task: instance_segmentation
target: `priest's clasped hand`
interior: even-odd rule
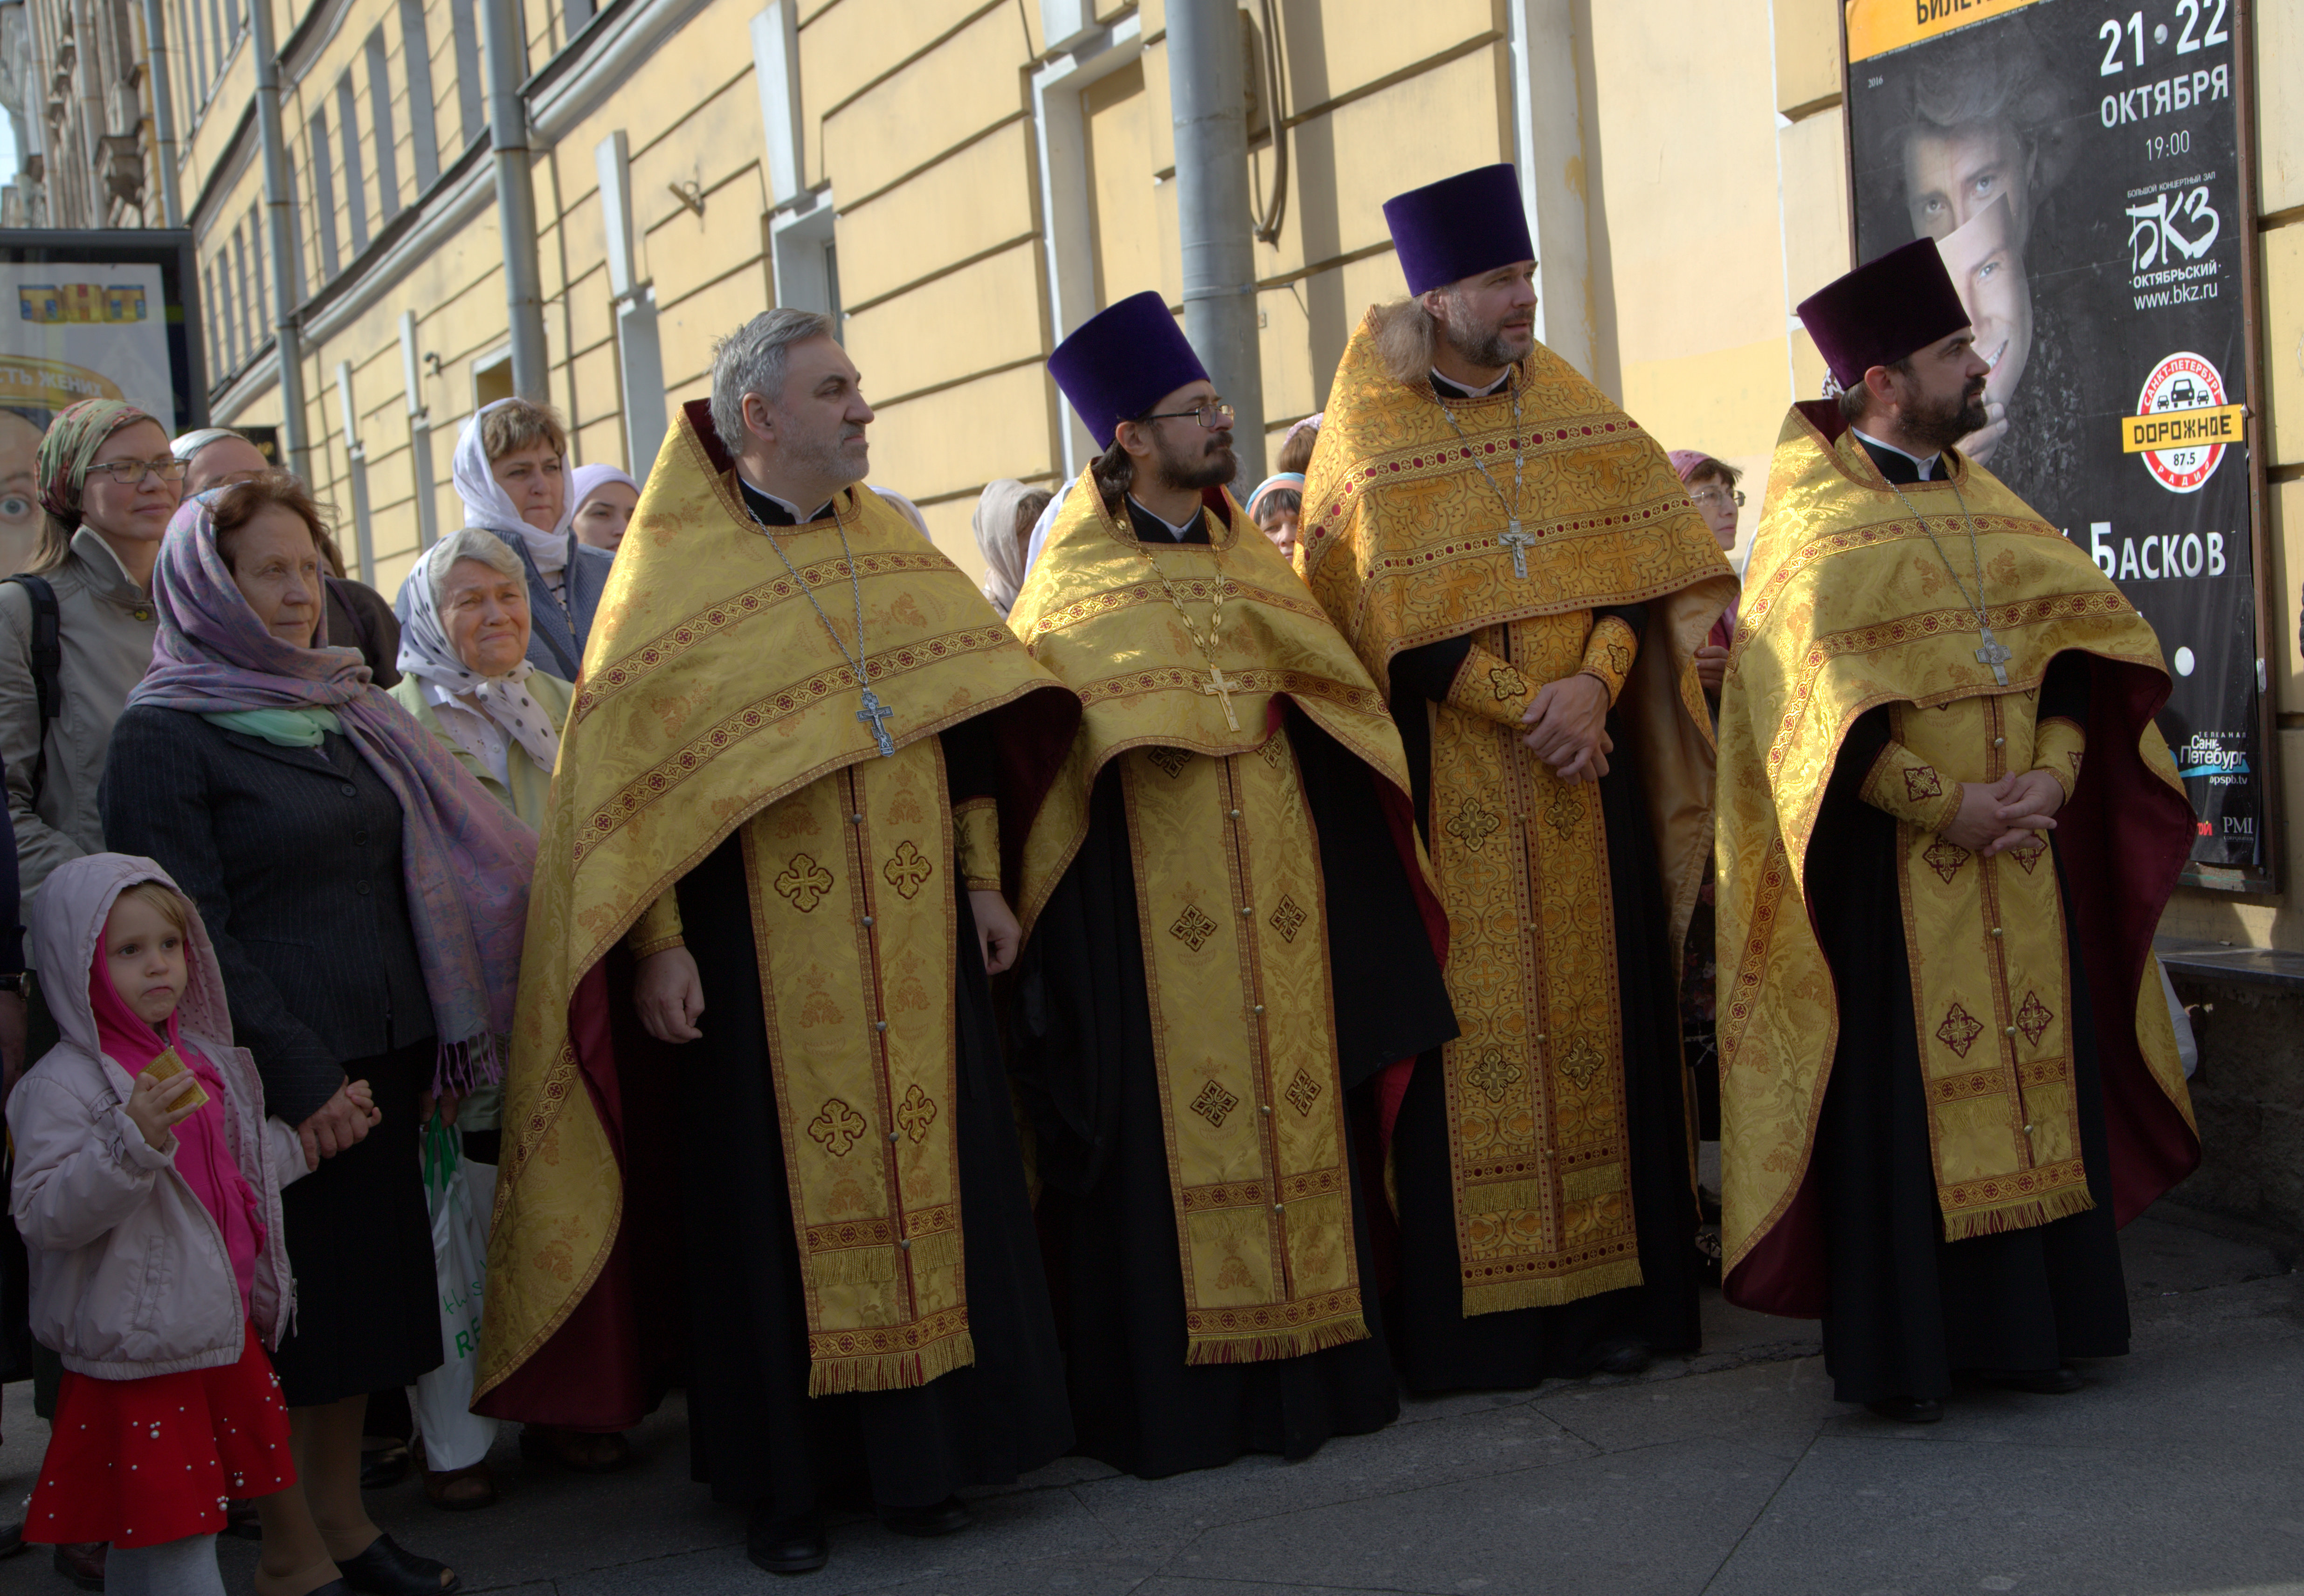
[[[1609,771],[1606,756],[1614,746],[1605,729],[1610,703],[1607,686],[1595,676],[1580,673],[1548,683],[1538,691],[1520,718],[1530,729],[1522,742],[1565,783],[1596,782]]]
[[[1008,969],[1014,962],[1021,946],[1021,926],[1002,891],[970,889],[970,897],[987,975],[998,975]]]
[[[643,1026],[652,1037],[665,1043],[681,1043],[700,1039],[702,1033],[693,1023],[706,1009],[695,958],[683,945],[661,950],[638,961],[634,981],[634,1002]]]
[[[1955,817],[1941,834],[1956,845],[1989,857],[2025,842],[2030,836],[2055,829],[2054,815],[2065,799],[2064,789],[2053,774],[2041,769],[2003,777],[1995,782],[1962,782],[1961,805]]]

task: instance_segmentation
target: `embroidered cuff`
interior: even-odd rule
[[[683,925],[675,889],[667,889],[640,916],[626,936],[627,946],[636,958],[645,958],[671,948],[684,946]]]
[[[2070,719],[2059,717],[2042,722],[2036,729],[2034,769],[2044,770],[2056,778],[2069,801],[2078,781],[2085,743],[2085,729]]]
[[[1461,712],[1517,728],[1522,724],[1522,717],[1542,684],[1532,683],[1516,666],[1474,643],[1452,682],[1445,703]]]
[[[1859,794],[1865,802],[1927,833],[1941,832],[1957,815],[1961,797],[1960,783],[1946,777],[1900,743],[1891,740],[1886,744],[1867,776]]]
[[[1607,689],[1611,706],[1616,702],[1636,659],[1639,644],[1639,637],[1626,621],[1614,615],[1598,617],[1589,636],[1580,671],[1600,679]]]
[[[961,873],[968,891],[1000,891],[1001,868],[997,808],[994,799],[985,797],[970,799],[953,807],[956,851]]]

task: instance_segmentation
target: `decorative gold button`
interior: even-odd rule
[[[861,813],[853,813],[848,817],[851,824],[861,824],[865,817]]]
[[[1242,905],[1239,912],[1244,917],[1253,915],[1252,906]]]
[[[2012,1025],[2004,1028],[2004,1035],[2012,1037],[2017,1034],[2017,1027]]]
[[[909,1251],[911,1242],[910,1238],[902,1238],[898,1241],[899,1249],[904,1251]]]
[[[1258,1016],[1262,1016],[1266,1011],[1265,1006],[1261,1004],[1253,1005],[1252,1013]]]
[[[875,1021],[875,1028],[877,1032],[885,1032],[887,1028],[887,1022],[884,1020]]]
[[[1995,737],[1993,740],[1993,747],[1996,749],[2005,747],[2005,737]]]
[[[896,1143],[899,1139],[899,1133],[895,1131],[892,1131],[887,1134],[887,1140],[892,1144]]]
[[[1235,820],[1241,818],[1241,811],[1238,808],[1233,808],[1229,811],[1229,818]]]
[[[2023,1127],[2023,1130],[2028,1136],[2033,1134],[2034,1127],[2031,1124],[2028,1124]]]
[[[1995,938],[2001,938],[2003,934],[2003,928],[1995,925],[1990,928],[1990,935]]]
[[[1273,1110],[1272,1105],[1266,1104],[1259,1105],[1260,1112],[1267,1116],[1273,1113]]]
[[[873,916],[868,915],[861,917],[860,924],[866,927],[871,927],[875,923]]]
[[[1276,1202],[1273,1206],[1273,1212],[1276,1213],[1283,1212],[1283,1204]]]

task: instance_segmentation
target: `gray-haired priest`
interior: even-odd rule
[[[1236,473],[1231,413],[1156,292],[1110,306],[1059,346],[1050,369],[1104,452],[1072,486],[1009,618],[1035,656],[1083,698],[1083,724],[1059,779],[1027,837],[1017,900],[1028,930],[1011,1038],[1021,1087],[1038,1133],[1042,1225],[1060,1262],[1075,1422],[1083,1452],[1148,1478],[1223,1464],[1247,1450],[1309,1456],[1331,1435],[1375,1430],[1397,1414],[1397,1391],[1377,1316],[1368,1203],[1382,1199],[1359,1171],[1349,1094],[1386,1065],[1453,1036],[1398,739],[1366,673],[1283,558],[1224,488]]]
[[[1067,1450],[1072,1427],[987,984],[1013,958],[1018,930],[999,890],[1002,803],[1029,808],[1077,724],[1077,703],[1025,654],[973,585],[878,495],[862,488],[870,410],[826,318],[783,309],[755,319],[716,350],[711,401],[689,404],[653,469],[591,634],[543,827],[514,1047],[478,1404],[483,1411],[582,1430],[623,1429],[654,1399],[684,1322],[692,1471],[721,1499],[751,1507],[750,1557],[775,1573],[821,1566],[826,1497],[867,1492],[891,1529],[940,1535],[969,1523],[955,1490],[1011,1480]]]

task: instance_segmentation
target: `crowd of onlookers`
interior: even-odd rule
[[[455,1590],[457,1575],[377,1531],[361,1491],[413,1466],[443,1508],[492,1504],[488,1422],[455,1422],[469,1393],[443,1352],[444,1235],[486,1229],[499,1148],[502,1066],[528,882],[583,646],[641,489],[613,466],[567,467],[567,437],[550,410],[515,398],[485,407],[462,430],[453,467],[464,523],[420,554],[392,602],[347,574],[326,510],[241,435],[216,427],[178,436],[129,403],[91,399],[56,414],[37,446],[38,541],[23,570],[0,581],[0,744],[14,845],[0,856],[0,1019],[20,1250],[0,1278],[0,1373],[31,1378],[53,1436],[22,1524],[0,1529],[0,1555],[36,1541],[80,1589],[216,1591],[212,1539],[220,1530],[260,1534],[262,1596]],[[985,487],[972,519],[987,598],[1005,616],[1062,495],[1007,479]],[[1294,425],[1245,509],[1279,550],[1292,558],[1318,416]],[[528,1426],[522,1453],[584,1472],[614,1470],[631,1458],[623,1439]],[[1673,457],[1725,549],[1736,539],[1736,472],[1715,459]],[[1698,658],[1716,690],[1733,610]]]

